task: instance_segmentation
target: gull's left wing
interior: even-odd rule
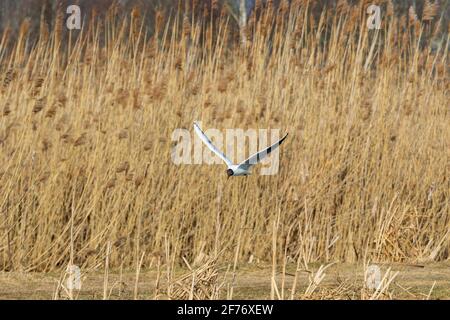
[[[288,135],[287,133],[283,138],[269,147],[258,152],[239,164],[238,167],[240,169],[248,170],[251,166],[256,164],[262,160],[263,159],[280,145],[285,140]]]

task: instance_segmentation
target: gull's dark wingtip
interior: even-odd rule
[[[279,141],[279,144],[281,144],[287,137],[289,133],[286,133],[284,137]]]
[[[193,124],[193,128],[198,130],[202,132],[203,134],[203,132],[198,123],[196,122],[198,121],[194,121]]]

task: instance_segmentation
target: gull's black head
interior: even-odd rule
[[[233,175],[234,173],[232,169],[227,169],[226,173],[227,171],[227,176],[229,177]]]

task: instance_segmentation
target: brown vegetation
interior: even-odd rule
[[[50,271],[74,263],[88,269],[104,265],[106,255],[109,267],[162,267],[169,269],[193,261],[205,262],[206,281],[217,276],[216,264],[229,263],[234,266],[251,261],[271,262],[275,273],[288,263],[307,267],[311,262],[354,261],[422,262],[448,260],[450,247],[450,183],[449,36],[445,32],[438,46],[420,40],[436,32],[437,27],[426,22],[438,14],[429,8],[423,19],[411,19],[411,12],[384,18],[381,31],[367,30],[364,3],[343,9],[339,17],[324,9],[316,19],[310,12],[311,1],[295,1],[281,13],[270,7],[261,7],[246,30],[249,41],[242,48],[236,32],[230,32],[230,20],[224,16],[211,23],[176,15],[156,18],[152,37],[144,33],[140,11],[118,21],[113,6],[104,18],[92,19],[76,38],[62,41],[60,28],[42,29],[35,46],[28,45],[30,27],[25,20],[16,39],[11,39],[6,29],[0,41],[0,270]],[[223,166],[175,166],[171,161],[171,132],[177,128],[191,128],[193,120],[201,120],[206,128],[278,128],[291,134],[280,152],[280,174],[227,180]],[[214,297],[215,291],[199,293],[175,288],[177,294]],[[177,280],[183,284],[189,276]],[[274,297],[278,289],[272,286]]]

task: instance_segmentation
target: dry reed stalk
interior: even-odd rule
[[[109,263],[111,248],[111,244],[112,243],[108,242],[106,248],[105,266],[104,269],[103,289],[103,300],[107,300],[109,298],[108,293],[109,272]]]
[[[144,253],[143,251],[140,259],[139,262],[136,267],[136,274],[134,290],[134,300],[137,300],[138,298],[138,291],[139,277],[143,260],[145,255],[145,251]]]

